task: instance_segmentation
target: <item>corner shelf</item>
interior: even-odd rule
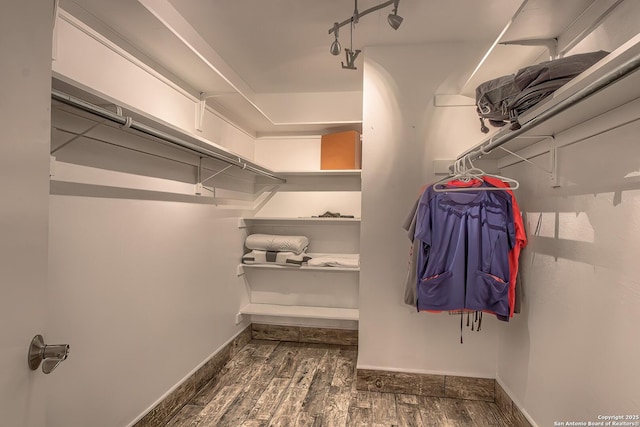
[[[292,176],[312,176],[316,177],[327,176],[361,176],[361,169],[354,169],[352,170],[326,170],[304,171],[283,171],[273,172],[276,174],[283,177]]]
[[[298,324],[306,326],[338,327],[352,329],[356,327],[359,315],[358,304],[360,267],[288,266],[261,264],[238,264],[237,275],[243,277],[250,303],[240,309],[240,314],[265,317],[266,321],[281,324]],[[306,235],[309,239],[309,257],[330,256],[353,259],[359,256],[360,218],[312,217],[270,217],[247,217],[238,219],[238,227],[245,230],[247,235],[255,233],[291,235]],[[314,173],[306,173],[302,176],[312,184]],[[325,176],[341,178],[334,173]],[[354,175],[353,171],[349,171],[349,175]]]
[[[326,217],[244,217],[239,219],[238,224],[238,228],[244,228],[258,224],[263,225],[267,225],[271,223],[280,225],[290,223],[301,225],[310,224],[352,224],[361,222],[361,218],[348,218]]]
[[[296,271],[312,271],[335,272],[350,272],[357,273],[361,270],[359,268],[337,267],[323,267],[309,266],[291,267],[279,265],[255,264],[240,264],[239,267],[241,269],[272,269],[295,272]]]
[[[305,306],[292,306],[272,304],[248,304],[240,309],[239,313],[245,315],[269,316],[314,319],[357,321],[359,320],[359,310],[350,308],[317,307]]]
[[[358,273],[361,269],[358,267],[335,267],[313,266],[303,265],[298,267],[294,266],[271,265],[267,264],[240,264],[238,267],[238,273],[240,276],[244,269],[272,269],[292,272],[299,271],[311,271],[334,272],[341,272]],[[358,254],[329,254],[309,253],[308,255],[311,257],[332,256],[344,258],[356,258]]]

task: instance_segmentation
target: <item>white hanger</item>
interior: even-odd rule
[[[474,166],[471,160],[467,155],[455,161],[453,165],[454,172],[452,176],[447,177],[438,181],[432,185],[435,192],[448,192],[471,191],[477,191],[514,190],[519,188],[519,182],[511,178],[505,177],[499,175],[489,174]],[[472,179],[477,179],[482,180],[484,176],[492,177],[500,180],[508,184],[508,187],[486,187],[482,186],[476,187],[447,187],[445,184],[450,181],[457,180],[464,182],[468,182]],[[466,167],[468,162],[470,167]]]

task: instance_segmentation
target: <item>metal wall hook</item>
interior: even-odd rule
[[[31,370],[36,370],[42,362],[42,369],[43,373],[48,374],[52,372],[58,365],[68,357],[70,347],[68,344],[54,345],[45,345],[42,335],[37,334],[32,340],[28,352],[28,365]]]

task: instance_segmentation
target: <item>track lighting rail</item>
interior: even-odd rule
[[[329,29],[328,33],[331,34],[336,31],[340,28],[346,25],[351,23],[352,21],[356,23],[358,22],[359,18],[364,16],[375,11],[382,9],[393,4],[395,13],[397,13],[397,9],[399,0],[390,0],[372,7],[360,13],[357,9],[357,0],[356,3],[356,7],[352,16],[339,23],[333,26]]]
[[[391,5],[393,5],[393,9],[387,18],[389,24],[395,31],[399,28],[403,20],[403,18],[397,14],[398,10],[398,5],[400,0],[389,0],[365,10],[359,13],[357,0],[354,0],[355,4],[353,14],[348,18],[341,22],[335,22],[332,27],[328,30],[329,35],[334,34],[335,38],[331,44],[329,50],[332,55],[336,56],[341,53],[342,48],[338,39],[339,35],[339,29],[345,25],[350,24],[351,43],[349,48],[345,48],[346,64],[343,61],[342,66],[343,69],[356,70],[355,61],[361,50],[357,49],[353,50],[353,30],[356,23],[358,23],[360,18],[368,14]]]

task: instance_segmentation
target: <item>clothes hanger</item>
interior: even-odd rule
[[[519,183],[517,180],[507,177],[495,174],[493,174],[483,173],[484,176],[491,177],[498,179],[507,184],[509,184],[508,187],[500,188],[494,188],[497,189],[504,189],[513,190],[519,188]],[[466,159],[472,167],[474,167],[472,162],[470,158]],[[486,191],[489,188],[485,188]]]
[[[479,168],[473,165],[472,161],[467,155],[453,163],[453,175],[442,179],[436,182],[432,185],[434,192],[441,192],[480,191],[509,190],[514,190],[519,188],[519,182],[511,178],[493,174],[487,174]],[[509,185],[506,187],[451,187],[445,185],[448,183],[457,180],[463,182],[469,182],[473,179],[482,180],[484,176],[492,177],[500,180]],[[468,162],[470,167],[466,167]]]

